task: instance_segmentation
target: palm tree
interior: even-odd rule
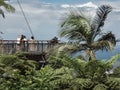
[[[96,14],[94,18],[90,17],[86,17],[86,15],[82,13],[81,12],[80,10],[76,11],[71,11],[68,15],[63,21],[61,24],[60,36],[63,37],[67,37],[71,42],[75,42],[80,45],[78,49],[77,47],[77,50],[84,50],[87,54],[89,60],[94,59],[96,58],[95,53],[98,50],[112,50],[113,48],[116,44],[116,39],[114,35],[113,33],[112,35],[112,32],[103,33],[102,28],[104,25],[104,23],[106,19],[108,14],[112,11],[112,7],[108,5],[102,5],[97,9]]]

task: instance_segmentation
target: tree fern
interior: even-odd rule
[[[94,90],[108,90],[106,85],[102,84],[100,84],[96,85],[93,89]]]
[[[116,77],[120,78],[120,66],[118,66],[118,67],[114,69],[112,74],[109,76]]]
[[[4,64],[8,66],[12,66],[14,63],[18,61],[18,58],[16,56],[12,55],[3,55],[1,56],[0,57],[0,63]]]
[[[70,88],[76,88],[76,90],[82,90],[91,89],[92,88],[94,84],[90,79],[84,78],[74,78],[76,79],[72,80],[72,84]]]
[[[106,82],[104,82],[107,87],[108,85],[108,89],[111,90],[120,90],[120,78],[110,77],[109,77]]]
[[[38,72],[36,72],[36,76],[32,78],[34,79],[33,80],[34,84],[30,85],[31,88],[35,88],[36,87],[42,90],[52,90],[62,88],[64,88],[60,86],[67,84],[69,85],[69,80],[73,79],[72,78],[71,74],[68,73],[70,73],[69,70],[70,69],[65,68],[57,69],[55,70],[48,66],[47,66],[43,68]]]
[[[120,54],[118,54],[114,56],[109,60],[108,60],[106,64],[109,68],[113,68],[113,67],[118,59],[120,58]]]

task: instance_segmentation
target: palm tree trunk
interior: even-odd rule
[[[91,60],[95,60],[96,59],[95,52],[96,51],[88,49],[87,52],[88,58],[89,56],[88,60],[90,61]]]

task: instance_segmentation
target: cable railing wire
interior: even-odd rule
[[[33,37],[35,35],[33,33],[30,25],[24,12],[21,4],[19,0],[17,0],[19,6],[21,10],[25,20],[30,32]]]

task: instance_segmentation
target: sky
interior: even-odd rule
[[[120,0],[18,0],[20,1],[24,12],[26,16],[34,35],[36,40],[49,40],[56,36],[61,40],[63,40],[62,38],[58,37],[58,33],[60,29],[60,25],[61,19],[68,11],[69,13],[70,8],[76,9],[77,8],[82,8],[86,9],[86,10],[91,13],[88,13],[94,15],[95,12],[97,8],[98,7],[103,4],[109,4],[113,7],[113,11],[109,14],[104,26],[102,29],[106,32],[108,31],[112,31],[118,39],[119,37],[120,39]],[[29,40],[31,36],[31,34],[27,25],[20,9],[18,5],[17,0],[10,0],[8,3],[12,5],[16,9],[15,13],[9,13],[5,11],[4,10],[6,18],[4,20],[1,15],[0,18],[0,32],[1,30],[4,34],[1,35],[4,40],[16,40],[17,36],[21,34],[25,35]]]

